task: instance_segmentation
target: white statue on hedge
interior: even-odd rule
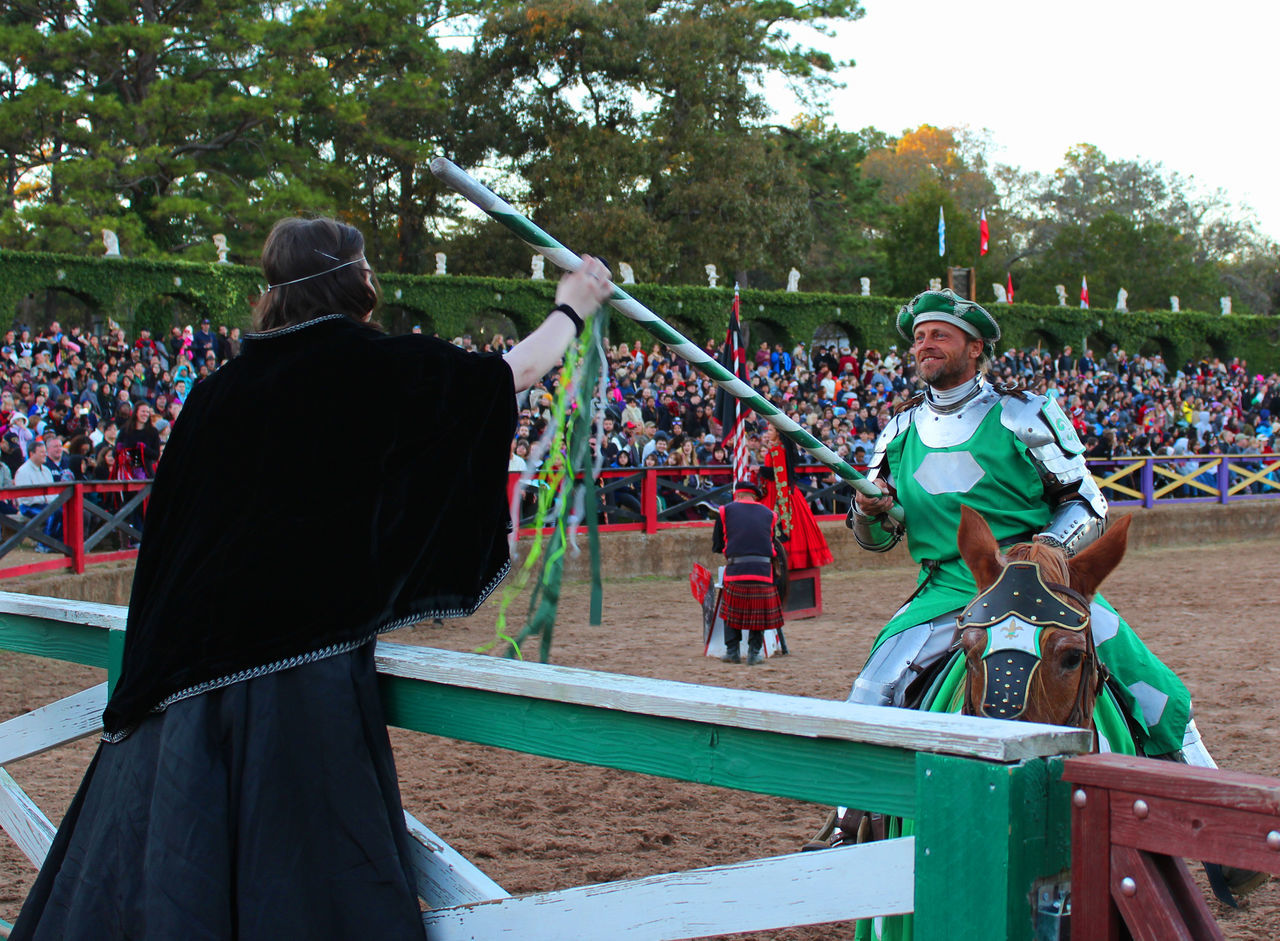
[[[632,284],[636,283],[633,269],[631,265],[625,262],[620,262],[619,267],[623,284]]]
[[[789,271],[786,292],[798,292],[798,285],[800,278],[800,272],[794,266]]]
[[[221,264],[228,264],[228,246],[225,234],[214,234],[211,238],[217,252],[217,262]]]
[[[434,256],[436,264],[435,275],[447,275],[447,257],[445,252],[436,252]]]
[[[995,299],[996,304],[1007,304],[1008,300],[1006,286],[999,283],[991,283]]]
[[[704,266],[704,270],[707,276],[709,287],[713,288],[717,287],[718,281],[718,273],[714,264],[708,264]]]
[[[1128,294],[1127,290],[1122,287],[1118,290],[1115,309],[1119,312],[1128,312],[1127,301]]]
[[[105,257],[121,257],[117,235],[114,231],[107,229],[102,229],[102,238],[105,248]]]
[[[531,280],[545,280],[545,259],[543,255],[539,254],[533,254],[531,261]]]
[[[870,277],[859,277],[860,291],[862,296],[870,296],[871,292],[871,282]]]
[[[1180,312],[1180,298],[1176,295],[1169,298],[1171,312]]]
[[[1220,304],[1220,311],[1222,316],[1226,316],[1232,314],[1232,303],[1230,295],[1219,298]]]
[[[1066,289],[1064,285],[1059,284],[1054,286],[1058,302],[1058,306],[1067,307],[1067,300]]]

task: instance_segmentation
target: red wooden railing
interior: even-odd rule
[[[1090,459],[1085,462],[1112,505],[1153,507],[1156,503],[1233,502],[1244,499],[1280,498],[1280,455],[1269,453],[1261,455],[1200,455]],[[613,468],[602,471],[598,484],[602,490],[603,510],[602,531],[642,531],[650,534],[672,527],[710,525],[710,513],[699,509],[701,502],[727,502],[731,497],[732,470],[720,464],[688,467]],[[832,511],[816,513],[818,519],[844,519],[853,490],[824,465],[800,465],[796,475],[810,500]],[[639,504],[630,508],[611,505],[610,494],[625,488]],[[533,487],[520,515],[521,533],[531,532]],[[701,490],[681,484],[689,476],[714,484]],[[509,474],[508,495],[510,499],[520,475],[516,471]],[[865,466],[855,466],[865,474]]]
[[[1222,935],[1183,859],[1190,859],[1280,875],[1280,779],[1192,767],[1173,762],[1106,754],[1067,759],[1062,777],[1072,784],[1072,937],[1100,941],[1119,941],[1130,936],[1135,941],[1217,941]]]
[[[59,483],[45,486],[7,488],[0,491],[0,500],[16,504],[20,498],[43,497],[48,502],[36,515],[4,514],[0,517],[0,561],[28,541],[46,548],[53,557],[4,566],[0,563],[0,578],[67,569],[78,574],[83,574],[88,566],[137,557],[136,545],[142,534],[139,527],[151,489],[151,480],[136,481]],[[62,539],[45,533],[46,522],[56,514],[62,514]],[[114,533],[122,543],[121,549],[99,549],[100,545]]]

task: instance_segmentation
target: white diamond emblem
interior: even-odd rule
[[[953,493],[966,493],[983,478],[985,472],[967,450],[956,452],[934,452],[927,454],[912,476],[925,491],[932,494]]]

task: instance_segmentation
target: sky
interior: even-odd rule
[[[938,0],[862,0],[866,13],[862,20],[838,26],[836,38],[795,35],[856,65],[839,74],[846,86],[829,94],[832,121],[845,131],[871,126],[895,135],[923,124],[989,129],[995,146],[992,161],[1050,173],[1074,143],[1094,143],[1108,158],[1151,161],[1190,178],[1203,190],[1224,189],[1232,201],[1254,209],[1262,233],[1280,241],[1280,122],[1276,119],[1280,64],[1275,41],[1280,32],[1280,5],[1270,0],[1209,0],[1202,2],[1135,0],[1075,0],[1066,4],[1033,0],[975,0],[960,4]],[[781,118],[797,110],[793,100],[777,85],[768,93]]]

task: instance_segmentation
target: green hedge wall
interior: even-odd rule
[[[259,270],[248,266],[57,255],[0,251],[0,310],[15,311],[23,297],[53,289],[74,295],[100,315],[113,318],[133,331],[142,326],[166,331],[170,314],[165,300],[176,297],[217,323],[249,327],[252,300],[264,284]],[[1005,333],[1001,347],[1044,345],[1054,351],[1067,344],[1104,351],[1114,342],[1131,353],[1159,351],[1173,365],[1204,356],[1243,357],[1259,372],[1280,369],[1280,322],[1273,318],[1191,312],[1146,311],[1128,312],[1016,304],[991,306]],[[510,321],[521,336],[541,322],[551,304],[555,281],[387,274],[381,276],[385,304],[379,315],[388,328],[406,330],[413,323],[447,338]],[[863,350],[901,344],[890,324],[902,298],[745,290],[741,295],[741,313],[756,341],[809,342],[819,328],[836,328]],[[695,286],[632,285],[628,291],[696,343],[723,336],[733,290]],[[649,341],[639,326],[614,313],[613,341]]]

